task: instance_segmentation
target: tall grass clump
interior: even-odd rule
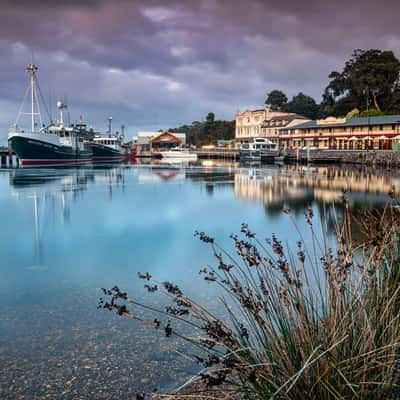
[[[336,224],[336,235],[333,243],[322,239],[315,226],[311,207],[305,214],[310,233],[303,238],[298,228],[299,239],[297,243],[285,245],[274,235],[269,240],[262,240],[246,225],[242,226],[240,235],[232,236],[234,252],[230,253],[219,246],[215,239],[201,232],[195,234],[210,247],[216,259],[216,266],[203,268],[201,272],[204,279],[220,288],[222,305],[227,318],[219,319],[209,310],[187,297],[181,289],[171,282],[156,282],[150,274],[139,274],[149,292],[160,292],[172,302],[164,309],[151,306],[129,297],[117,287],[103,290],[106,297],[100,300],[100,306],[127,317],[136,318],[169,336],[177,335],[191,344],[196,351],[195,359],[205,366],[196,378],[211,386],[228,382],[247,399],[400,399],[400,215],[398,209],[389,203],[382,211],[365,212],[357,221],[351,218],[344,200],[344,218]],[[161,314],[144,319],[136,316],[135,307]],[[355,225],[363,230],[363,239],[356,242],[351,238]],[[183,333],[183,323],[198,333],[189,335]],[[296,222],[289,210],[284,210],[296,228]]]

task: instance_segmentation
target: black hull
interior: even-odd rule
[[[40,140],[19,136],[14,136],[9,139],[12,148],[20,160],[20,165],[25,167],[48,166],[62,166],[84,164],[92,162],[92,150],[76,150],[69,146],[57,145]]]
[[[119,161],[123,160],[124,156],[121,152],[115,149],[99,144],[91,144],[91,148],[93,153],[93,161],[98,162],[108,162]]]

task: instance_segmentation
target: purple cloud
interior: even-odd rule
[[[384,7],[372,0],[346,2],[271,0],[229,1],[225,0],[173,1],[152,0],[144,2],[123,0],[111,2],[106,0],[77,1],[3,0],[0,15],[0,54],[1,58],[0,115],[1,140],[14,120],[26,83],[24,68],[34,52],[34,61],[40,66],[39,75],[43,91],[48,99],[67,98],[74,118],[82,114],[97,128],[105,128],[105,116],[112,114],[116,124],[126,124],[129,136],[135,134],[136,130],[166,128],[201,118],[209,111],[214,111],[220,118],[232,118],[238,109],[261,106],[267,91],[280,87],[290,96],[301,90],[319,99],[330,71],[341,67],[354,48],[389,48],[400,54],[400,28],[396,18],[400,7],[394,0],[387,0]]]

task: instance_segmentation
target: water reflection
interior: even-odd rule
[[[400,175],[396,172],[351,168],[278,166],[246,167],[207,160],[197,165],[119,165],[80,169],[30,170],[14,170],[0,171],[0,220],[4,228],[0,232],[0,356],[2,363],[0,378],[0,397],[7,399],[50,395],[59,399],[64,392],[71,398],[97,398],[100,388],[104,391],[101,398],[132,397],[135,389],[149,389],[148,379],[161,390],[186,378],[196,367],[186,360],[172,356],[176,343],[171,343],[143,328],[96,311],[99,287],[117,284],[145,300],[149,298],[135,278],[137,271],[148,271],[161,280],[174,280],[204,302],[215,304],[216,295],[212,287],[195,279],[198,269],[214,261],[202,244],[193,238],[193,231],[201,229],[218,238],[224,248],[231,248],[229,234],[238,231],[242,222],[248,222],[254,231],[266,237],[274,232],[283,240],[294,243],[299,238],[281,211],[285,206],[292,209],[300,229],[306,229],[303,216],[305,209],[311,205],[317,218],[332,227],[334,217],[329,206],[339,200],[344,188],[353,210],[383,205],[392,186],[400,192]]]

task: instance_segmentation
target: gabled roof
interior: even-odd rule
[[[174,139],[179,142],[183,142],[181,141],[183,140],[174,134],[166,131],[167,132],[163,132],[154,137],[153,137],[149,140],[152,142],[154,142],[158,140],[162,137],[164,136],[168,136],[172,139]]]

